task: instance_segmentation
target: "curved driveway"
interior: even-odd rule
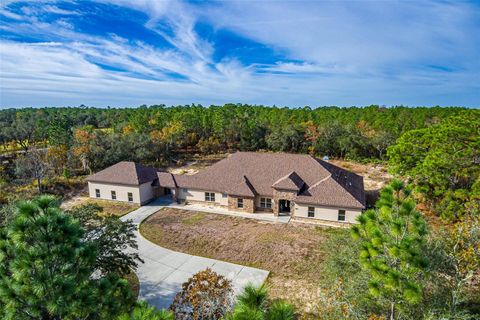
[[[121,220],[132,220],[137,226],[136,234],[139,254],[145,263],[140,264],[136,272],[140,282],[140,288],[139,299],[144,300],[158,308],[168,308],[172,302],[177,292],[181,291],[181,285],[189,279],[192,275],[209,267],[214,271],[226,277],[231,280],[236,294],[249,282],[258,285],[262,284],[266,279],[269,273],[268,271],[244,266],[207,258],[186,254],[174,251],[161,247],[147,240],[139,233],[138,228],[139,224],[145,219],[162,208],[170,205],[167,201],[160,199],[139,208],[122,217]]]

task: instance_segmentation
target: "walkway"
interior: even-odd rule
[[[159,246],[147,240],[136,230],[139,255],[145,262],[140,264],[136,272],[140,282],[140,288],[139,299],[145,300],[150,304],[158,308],[168,308],[172,302],[177,292],[181,291],[181,285],[189,279],[192,275],[209,267],[214,271],[226,277],[231,280],[236,294],[249,282],[258,285],[262,284],[266,279],[269,273],[268,271],[201,257],[191,255],[173,251]],[[122,221],[131,220],[138,226],[145,219],[162,208],[170,206],[170,203],[164,199],[159,199],[136,210],[122,217]]]
[[[184,210],[204,212],[225,215],[244,218],[264,221],[278,223],[287,223],[291,220],[291,216],[276,216],[272,213],[249,213],[229,211],[227,208],[217,207],[219,206],[196,204],[179,204],[175,202],[171,202],[168,207],[180,209]]]

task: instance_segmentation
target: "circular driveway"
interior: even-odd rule
[[[268,276],[269,271],[264,270],[197,256],[191,255],[170,250],[159,246],[151,242],[143,237],[138,230],[139,224],[145,219],[162,208],[169,205],[165,200],[159,199],[139,208],[122,217],[121,221],[132,220],[137,226],[136,237],[137,235],[138,250],[140,257],[145,261],[139,265],[136,272],[140,282],[140,287],[139,300],[145,300],[150,304],[158,308],[168,308],[172,302],[177,292],[181,291],[181,285],[197,272],[210,268],[214,271],[226,277],[231,280],[235,293],[238,294],[248,282],[258,286],[262,284]]]

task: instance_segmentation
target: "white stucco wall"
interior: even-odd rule
[[[148,183],[141,184],[139,188],[140,190],[140,200],[142,204],[148,202],[154,198],[154,192],[151,184],[153,183],[151,182],[146,182]]]
[[[177,198],[180,199],[188,201],[205,201],[205,192],[209,192],[211,191],[186,189],[187,192],[185,192],[184,188],[180,188],[178,193]],[[215,204],[218,205],[224,206],[228,206],[228,197],[225,193],[225,197],[222,196],[222,193],[215,192]]]
[[[96,198],[95,188],[100,190],[100,199],[112,200],[111,195],[112,190],[116,192],[116,200],[128,202],[128,193],[131,192],[133,196],[133,203],[140,204],[147,202],[153,198],[153,191],[150,183],[146,183],[139,186],[135,186],[119,185],[103,183],[92,182],[88,182],[89,196],[92,198]]]
[[[346,208],[341,208],[321,207],[312,205],[304,204],[300,204],[296,203],[294,207],[294,216],[299,217],[311,219],[319,219],[331,221],[351,223],[356,223],[356,217],[361,214],[361,210],[350,209]],[[338,221],[338,210],[342,209],[345,210],[345,221]],[[315,217],[308,217],[308,207],[315,207]]]

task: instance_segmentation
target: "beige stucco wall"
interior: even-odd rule
[[[205,202],[205,192],[210,192],[212,191],[201,190],[197,190],[187,189],[185,193],[184,188],[180,188],[178,193],[177,198],[182,200],[191,201]],[[215,204],[217,205],[224,206],[228,206],[228,196],[222,197],[222,193],[214,192],[215,194]]]
[[[341,222],[352,223],[356,223],[356,217],[361,214],[361,210],[350,209],[346,208],[340,208],[322,207],[311,205],[305,204],[300,204],[296,203],[294,207],[294,216],[297,217],[312,219],[317,219],[332,221]],[[345,221],[338,221],[338,212],[339,208],[345,210]],[[315,216],[312,218],[308,217],[308,206],[313,206],[315,209]]]
[[[146,183],[139,186],[135,186],[119,185],[103,183],[92,182],[88,182],[89,196],[92,198],[96,198],[95,188],[100,190],[100,199],[112,200],[111,197],[111,192],[112,190],[116,192],[116,200],[128,202],[128,193],[131,192],[133,196],[133,203],[141,204],[145,203],[149,201],[153,198],[153,191],[151,187],[151,183]]]

